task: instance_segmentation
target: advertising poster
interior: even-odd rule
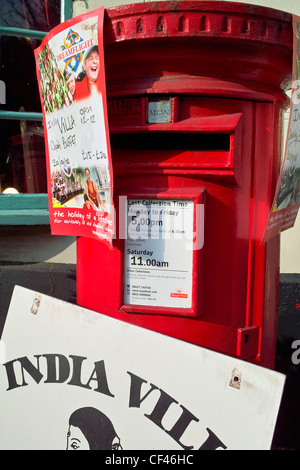
[[[130,464],[133,468],[146,464],[195,464],[199,450],[269,450],[271,445],[286,377],[279,373],[172,338],[53,298],[16,285],[1,338],[0,373],[0,450],[108,450],[97,457],[107,464]],[[132,452],[140,450],[150,451],[142,454]],[[162,450],[165,456],[162,462]]]
[[[263,239],[263,243],[283,231],[293,227],[297,216],[300,204],[300,17],[293,15],[293,22],[294,45],[293,50],[293,82],[288,132],[287,136],[284,159],[279,179],[277,185],[274,201]]]
[[[52,30],[45,38],[39,48],[35,50],[36,67],[42,105],[47,163],[47,180],[49,200],[49,211],[52,234],[61,235],[85,236],[101,240],[110,245],[113,233],[112,170],[107,119],[103,42],[103,25],[104,7],[62,23]]]

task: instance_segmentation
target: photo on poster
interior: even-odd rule
[[[47,36],[40,47],[35,51],[38,77],[44,120],[46,151],[48,159],[48,186],[50,218],[52,233],[74,235],[74,229],[77,235],[82,235],[109,240],[113,233],[112,169],[107,125],[103,46],[102,41],[103,7],[89,14],[82,15],[58,26]]]

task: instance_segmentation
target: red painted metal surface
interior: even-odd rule
[[[170,197],[188,199],[201,191],[205,192],[204,247],[193,254],[193,287],[197,301],[190,314],[166,308],[155,311],[144,306],[132,308],[124,303],[124,241],[117,235],[111,250],[100,242],[84,238],[77,240],[77,300],[80,305],[124,321],[217,351],[261,364],[266,367],[273,367],[275,358],[279,267],[279,241],[277,237],[264,245],[260,244],[273,198],[280,165],[281,141],[280,133],[282,109],[288,104],[284,91],[291,79],[292,65],[292,30],[291,15],[267,8],[229,2],[193,2],[185,1],[126,5],[106,10],[104,30],[105,56],[109,120],[114,171],[114,184],[117,225],[119,221],[119,196],[135,195],[145,199]],[[148,123],[149,103],[157,99],[171,99],[171,123]],[[204,138],[207,144],[201,147]]]

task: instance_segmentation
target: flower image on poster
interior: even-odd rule
[[[110,244],[113,232],[112,170],[107,121],[103,42],[103,23],[104,7],[66,21],[55,28],[47,35],[39,48],[35,50],[36,66],[43,112],[47,161],[47,177],[51,230],[53,234],[85,236],[102,240]]]

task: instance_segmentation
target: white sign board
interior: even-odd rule
[[[128,199],[127,204],[127,235],[125,245],[125,255],[124,300],[126,304],[179,308],[191,308],[192,296],[192,282],[193,252],[191,248],[193,237],[193,223],[194,201],[190,200],[156,199]]]
[[[185,343],[37,293],[17,286],[12,299],[2,337],[2,353],[0,369],[0,448],[4,450],[32,449],[37,450],[91,449],[189,451],[204,449],[269,449],[271,443],[284,383],[284,376],[275,372]]]

